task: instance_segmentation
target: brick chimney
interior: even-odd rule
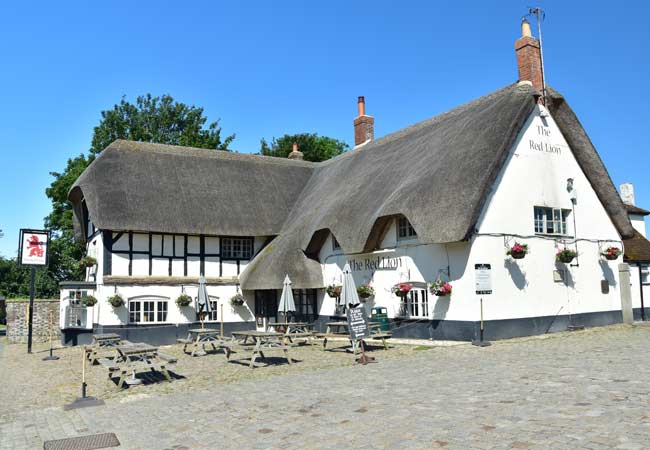
[[[304,154],[298,150],[298,144],[294,141],[292,151],[288,156],[289,159],[296,160],[303,160],[304,156]]]
[[[517,58],[519,81],[530,81],[535,89],[542,92],[543,88],[543,76],[541,64],[540,45],[539,41],[532,36],[530,25],[527,20],[523,19],[521,24],[522,36],[514,42]]]
[[[363,96],[358,96],[358,116],[354,120],[354,128],[355,146],[358,146],[373,140],[374,136],[374,117],[365,114],[365,100]]]

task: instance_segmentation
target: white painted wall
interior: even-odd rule
[[[506,165],[495,185],[478,225],[479,234],[473,242],[470,261],[491,263],[495,268],[494,293],[486,303],[486,320],[611,310],[620,309],[617,266],[621,259],[610,263],[599,255],[609,245],[621,246],[618,233],[551,116],[540,117],[543,107],[539,106],[529,118],[518,139]],[[568,219],[568,233],[581,240],[577,242],[579,268],[557,263],[554,258],[557,249],[567,247],[576,249],[572,239],[545,239],[534,235],[534,217],[533,212],[535,205],[573,210]],[[518,261],[505,257],[506,244],[511,245],[516,241],[528,244],[531,253],[524,259]],[[567,188],[567,178],[572,178],[578,201],[573,206]],[[554,282],[553,271],[567,269],[566,282]],[[506,240],[502,237],[484,236],[490,233],[501,233],[531,237]],[[601,293],[601,279],[609,282],[609,294]]]
[[[399,299],[389,291],[397,282],[410,281],[432,282],[438,277],[451,282],[453,289],[452,297],[429,297],[429,318],[476,321],[480,316],[479,296],[475,294],[475,264],[491,264],[493,295],[483,295],[485,320],[561,315],[620,309],[617,267],[621,260],[609,262],[599,255],[606,247],[612,245],[621,246],[618,233],[570,150],[559,129],[550,116],[542,120],[539,106],[531,115],[514,145],[504,169],[495,183],[477,226],[479,234],[466,243],[420,245],[416,241],[398,242],[395,223],[391,225],[381,245],[384,250],[367,255],[344,256],[341,251],[333,251],[331,235],[320,252],[325,284],[340,284],[343,266],[347,260],[361,261],[379,256],[397,257],[401,264],[398,268],[378,270],[352,270],[356,284],[371,282],[377,293],[370,306],[386,306],[390,318],[395,316],[399,307]],[[574,247],[572,239],[545,239],[534,232],[534,206],[554,207],[574,210],[569,219],[569,234],[578,237],[579,267],[570,267],[554,262],[557,248]],[[514,245],[515,238],[504,238],[502,234],[528,236],[515,239],[529,245],[530,253],[525,259],[516,261],[506,255],[507,245]],[[334,299],[324,294],[319,314],[328,315],[334,314]],[[575,208],[567,191],[567,178],[573,178],[577,197]],[[554,271],[566,269],[565,282],[554,282]],[[609,293],[601,293],[601,280],[607,280]]]
[[[639,214],[629,214],[629,217],[631,222],[633,226],[642,236],[646,237],[646,230],[644,216]]]

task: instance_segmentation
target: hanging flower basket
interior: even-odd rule
[[[79,268],[83,270],[84,269],[92,267],[96,265],[98,261],[93,257],[87,256],[82,258],[79,262]]]
[[[342,287],[341,285],[335,285],[333,284],[326,287],[326,292],[330,297],[335,298],[339,298],[341,293]]]
[[[375,295],[375,291],[373,287],[369,284],[366,283],[361,285],[357,287],[357,292],[359,297],[363,299],[366,299]]]
[[[240,293],[238,293],[231,297],[230,302],[232,306],[242,306],[245,302],[245,297]]]
[[[120,294],[116,294],[108,298],[108,302],[115,308],[121,307],[125,304],[124,300]]]
[[[576,251],[569,249],[565,248],[563,249],[559,249],[556,254],[556,261],[567,264],[572,262],[573,259],[578,255]]]
[[[83,306],[90,307],[95,306],[93,305],[97,304],[97,299],[93,296],[87,296],[82,298],[81,302]]]
[[[452,291],[452,285],[449,283],[441,280],[437,280],[432,282],[429,287],[430,293],[434,295],[439,297],[451,295]]]
[[[190,305],[191,301],[192,300],[190,296],[184,293],[182,293],[175,301],[178,307],[186,307]]]
[[[608,247],[601,255],[605,257],[608,260],[616,260],[620,256],[622,252],[619,248],[615,247]]]
[[[413,284],[409,283],[401,283],[394,285],[391,290],[396,296],[401,297],[405,299],[408,294],[413,287]]]
[[[512,257],[514,259],[523,259],[528,252],[528,245],[526,244],[520,244],[519,242],[515,242],[513,246],[506,252],[507,255]]]

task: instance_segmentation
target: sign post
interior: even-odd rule
[[[20,229],[19,254],[18,261],[20,265],[27,266],[31,266],[30,291],[30,300],[28,310],[28,353],[32,353],[33,323],[33,315],[35,291],[35,275],[36,267],[41,266],[47,266],[48,261],[49,231],[45,230]]]
[[[475,287],[477,295],[492,295],[491,264],[475,264]],[[490,342],[484,340],[484,331],[483,308],[483,299],[481,296],[480,301],[480,320],[479,339],[472,340],[472,345],[482,347],[491,346]]]
[[[360,364],[366,364],[376,362],[374,357],[370,357],[365,354],[365,350],[364,339],[370,336],[369,328],[367,319],[365,315],[365,308],[361,303],[356,305],[349,305],[347,312],[348,328],[350,336],[354,349],[359,345],[361,349],[361,357],[356,359],[356,362]]]

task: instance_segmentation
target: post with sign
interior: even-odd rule
[[[35,275],[36,267],[45,267],[48,263],[48,252],[50,233],[46,230],[42,230],[20,229],[19,254],[19,264],[25,266],[31,266],[30,291],[30,299],[28,309],[28,353],[32,353],[33,323],[33,317],[35,290]]]
[[[483,295],[492,295],[491,264],[475,264],[475,284],[476,294],[481,296],[480,299],[480,322],[479,339],[472,340],[472,345],[482,347],[491,346],[490,342],[484,340],[484,331],[483,308]]]
[[[372,362],[376,362],[374,357],[370,357],[365,354],[365,347],[363,339],[370,336],[369,328],[367,319],[365,315],[365,309],[362,304],[352,305],[350,304],[347,310],[348,329],[350,335],[350,339],[355,349],[357,345],[360,345],[361,351],[361,357],[356,360],[356,362],[364,365]]]

